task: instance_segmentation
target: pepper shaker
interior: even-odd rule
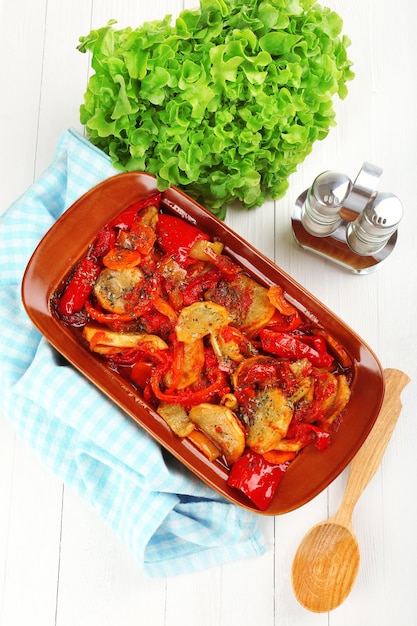
[[[318,237],[324,237],[330,235],[338,228],[342,221],[340,214],[340,210],[349,194],[352,187],[352,183],[348,176],[342,173],[334,171],[327,171],[317,176],[307,194],[301,213],[301,220],[304,227],[311,235]]]
[[[380,251],[387,243],[392,235],[396,230],[403,215],[403,208],[399,199],[393,193],[378,193],[374,201],[368,204],[355,220],[347,225],[346,235],[348,244],[353,251],[358,254],[367,256],[372,255]]]

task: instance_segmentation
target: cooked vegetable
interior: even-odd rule
[[[76,269],[61,298],[59,304],[59,311],[61,315],[69,316],[80,311],[83,307],[94,286],[101,269],[96,260],[90,257],[85,257],[80,262]]]
[[[150,375],[150,384],[153,394],[157,399],[167,403],[178,403],[184,406],[194,406],[198,404],[211,401],[213,398],[220,397],[229,392],[229,388],[224,375],[218,368],[211,381],[204,387],[197,387],[196,389],[186,388],[177,392],[166,388],[164,383],[166,372],[168,371],[170,363],[157,366]]]
[[[181,262],[186,259],[194,244],[201,240],[209,241],[209,236],[196,227],[175,216],[165,214],[160,216],[156,228],[158,242],[164,252]]]
[[[257,353],[257,349],[239,329],[229,326],[223,326],[210,335],[211,344],[216,355],[220,362],[222,362],[230,360],[236,363],[240,362],[249,356]]]
[[[211,250],[219,255],[222,253],[224,245],[219,241],[212,242],[201,239],[193,244],[190,250],[189,255],[191,258],[206,261],[210,260],[207,254],[206,250],[210,251]]]
[[[103,330],[103,326],[95,324],[89,323],[83,327],[83,336],[90,345],[90,350],[103,353],[107,352],[104,348],[115,348],[121,350],[128,348],[138,348],[146,345],[146,349],[154,351],[167,350],[169,346],[159,336],[146,333],[132,332],[118,332],[107,330]]]
[[[207,297],[223,306],[229,311],[234,323],[249,337],[269,322],[274,316],[276,309],[271,303],[268,296],[268,290],[246,274],[240,272],[234,279],[219,281],[215,289],[209,291]]]
[[[216,303],[208,301],[209,302],[196,302],[182,309],[177,322],[176,333],[178,340],[182,341],[186,343],[191,343],[211,333],[214,333],[228,324],[230,317],[226,308]]]
[[[137,394],[157,412],[176,436],[193,445],[211,461],[220,463],[230,471],[229,485],[237,486],[261,508],[267,506],[287,466],[306,447],[312,445],[324,451],[331,443],[331,434],[350,398],[351,360],[343,346],[293,305],[279,284],[267,288],[245,273],[244,269],[223,252],[223,242],[211,241],[206,233],[176,217],[164,212],[164,205],[156,205],[153,195],[134,204],[104,227],[71,274],[60,295],[54,295],[51,306],[66,325],[74,326],[91,352],[105,361],[132,386],[132,393]],[[85,283],[79,275],[82,268],[95,270]]]
[[[169,389],[184,389],[200,380],[205,360],[203,340],[200,338],[190,343],[186,343],[178,341],[175,342],[174,353],[172,368],[167,374],[165,380]]]
[[[94,287],[94,293],[98,301],[102,308],[113,313],[126,313],[133,308],[133,304],[139,299],[134,297],[135,292],[137,292],[138,286],[143,279],[143,272],[137,267],[132,268],[118,269],[106,268],[102,270]]]
[[[217,444],[223,453],[228,464],[231,465],[241,456],[245,448],[245,432],[240,421],[230,409],[221,405],[202,403],[202,404],[192,407],[189,416],[193,423],[200,429],[207,434],[209,438]]]
[[[187,439],[191,441],[208,459],[210,461],[214,461],[220,457],[221,453],[220,449],[216,447],[214,443],[201,431],[194,429],[187,435]]]
[[[107,268],[116,270],[129,269],[137,266],[140,262],[142,258],[141,254],[135,249],[128,249],[124,247],[115,247],[106,254],[103,258],[103,263]]]
[[[159,189],[164,190],[171,184],[180,187],[223,219],[228,203],[237,198],[247,208],[262,205],[267,195],[278,199],[286,193],[289,176],[311,151],[315,141],[324,139],[336,121],[332,100],[337,95],[343,99],[347,94],[346,83],[354,77],[346,51],[351,41],[342,34],[342,20],[337,13],[310,0],[201,0],[199,9],[182,11],[172,26],[170,16],[133,28],[115,29],[113,20],[106,26],[81,37],[78,49],[82,52],[90,51],[93,70],[80,112],[80,118],[91,142],[109,154],[116,167],[130,171],[146,171],[157,175]]]
[[[256,384],[258,387],[263,388],[272,381],[275,381],[277,373],[276,368],[276,361],[269,356],[264,354],[260,354],[244,359],[232,373],[231,378],[234,389],[241,389],[246,386]]]
[[[347,381],[346,376],[342,375],[337,377],[337,392],[332,405],[329,408],[325,416],[326,423],[332,424],[334,421],[341,413],[348,403],[351,395],[350,388]]]
[[[131,379],[135,386],[143,392],[146,387],[148,383],[149,378],[152,372],[154,365],[151,361],[143,361],[141,360],[134,363],[133,367],[131,369]]]
[[[134,221],[137,217],[139,212],[148,207],[157,206],[159,205],[160,192],[156,194],[153,194],[145,198],[133,203],[107,224],[107,228],[113,229],[117,228],[123,231],[131,229]]]
[[[193,423],[190,419],[184,407],[178,404],[165,404],[161,403],[158,408],[158,414],[164,419],[171,429],[177,436],[182,437],[188,436],[193,431],[195,427]]]
[[[251,424],[248,430],[247,443],[248,447],[259,453],[263,453],[276,449],[282,438],[287,434],[288,428],[293,416],[293,411],[292,404],[280,388],[271,388],[265,390],[256,396],[255,401],[255,409],[251,418]]]
[[[297,313],[297,309],[287,301],[283,288],[279,285],[272,285],[268,290],[268,296],[271,303],[282,315],[289,316],[295,315]]]
[[[260,330],[260,334],[263,350],[282,357],[293,358],[291,357],[301,358],[305,357],[314,365],[321,367],[327,367],[332,365],[334,359],[327,351],[326,344],[317,343],[310,345],[310,337],[303,337],[299,338],[291,334],[267,329]]]
[[[342,344],[329,334],[325,329],[321,328],[316,328],[312,331],[314,335],[324,338],[326,343],[329,347],[331,351],[336,357],[343,367],[350,367],[352,364],[352,360],[345,349]]]
[[[232,468],[228,479],[227,484],[240,490],[262,511],[266,510],[274,497],[277,488],[285,472],[288,463],[283,463],[277,464],[268,462],[263,456],[251,450],[247,450],[234,464]]]

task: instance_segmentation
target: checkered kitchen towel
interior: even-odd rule
[[[261,555],[265,550],[265,541],[256,524],[256,516],[227,502],[161,450],[155,441],[72,367],[66,365],[30,322],[21,303],[20,291],[23,272],[38,242],[55,221],[77,198],[102,180],[117,173],[106,156],[73,131],[66,131],[61,137],[52,163],[42,176],[0,218],[0,353],[8,357],[0,359],[0,378],[4,409],[18,433],[52,471],[90,503],[134,554],[143,570],[150,576],[165,577],[191,572],[238,559]]]

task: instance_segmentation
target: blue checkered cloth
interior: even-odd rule
[[[18,434],[50,469],[67,485],[88,501],[133,553],[142,569],[151,577],[169,577],[263,554],[266,548],[264,539],[257,525],[257,516],[226,501],[160,448],[156,442],[92,384],[73,368],[64,364],[50,345],[32,325],[23,308],[20,293],[23,272],[38,242],[61,214],[78,198],[97,183],[117,173],[107,156],[70,129],[62,134],[51,165],[44,173],[0,218],[0,351],[0,376],[4,410]]]

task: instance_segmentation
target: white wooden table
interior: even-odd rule
[[[417,87],[415,66],[417,6],[413,0],[330,0],[326,3],[344,18],[344,31],[353,41],[348,55],[355,61],[356,79],[349,84],[349,97],[343,102],[336,101],[338,124],[292,177],[287,197],[253,212],[229,212],[228,222],[352,326],[377,353],[384,367],[395,367],[406,371],[412,380],[403,393],[403,411],[381,467],[358,504],[353,517],[363,559],[355,587],[345,603],[329,614],[310,614],[298,604],[292,592],[290,578],[291,563],[299,541],[310,526],[336,512],[346,479],[346,471],[322,494],[297,511],[275,518],[259,518],[269,546],[265,556],[167,580],[147,579],[139,570],[132,556],[90,508],[49,473],[15,435],[6,415],[0,415],[0,626],[139,626],[219,626],[226,625],[297,626],[389,626],[414,626],[417,622],[417,424],[415,404],[417,377],[417,276],[416,261],[417,239],[416,185],[417,175]],[[49,164],[60,133],[70,127],[82,131],[78,114],[89,72],[89,58],[75,50],[80,36],[116,17],[120,26],[135,25],[195,6],[195,0],[0,0],[0,109],[1,131],[0,172],[0,211],[4,211]],[[340,169],[354,178],[365,160],[384,168],[381,187],[398,195],[406,208],[397,247],[385,266],[370,276],[355,276],[320,258],[307,255],[293,243],[289,220],[295,198],[325,169]]]

